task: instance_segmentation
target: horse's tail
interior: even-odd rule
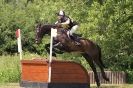
[[[100,58],[102,58],[101,49],[99,46],[100,45],[96,45],[98,49],[99,53],[99,60],[102,66],[105,68],[105,64],[104,66],[102,59]]]

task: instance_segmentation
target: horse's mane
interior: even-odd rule
[[[53,27],[53,25],[49,24],[42,24],[42,27]]]

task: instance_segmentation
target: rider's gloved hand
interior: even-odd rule
[[[59,24],[56,24],[60,29],[62,25],[61,23],[57,23]]]

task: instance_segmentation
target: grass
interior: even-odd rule
[[[19,55],[17,54],[12,56],[10,55],[6,55],[0,56],[0,83],[18,83],[20,80],[20,70],[21,66],[20,68],[20,62]],[[23,59],[32,59],[39,58],[42,57],[36,54],[34,54],[24,53],[23,55]],[[45,58],[46,58],[46,56],[42,56]]]
[[[1,59],[0,64],[0,83],[11,82],[18,82],[19,80],[20,75],[19,66],[19,59],[17,59],[17,56],[0,56],[0,61]]]
[[[7,84],[0,84],[0,88],[20,88],[19,83],[7,83],[9,84],[5,83]]]
[[[117,85],[109,84],[111,85],[107,84],[102,84],[100,88],[133,88],[133,84],[127,84]],[[19,83],[9,83],[7,84],[0,84],[0,88],[20,88]],[[91,83],[91,88],[96,88],[96,85],[92,84]]]
[[[21,88],[19,87],[20,73],[20,62],[19,55],[9,56],[9,55],[7,56],[0,56],[0,88]],[[133,84],[116,85],[115,85],[101,84],[101,88],[133,88]],[[28,54],[28,53],[22,56],[24,57],[22,58],[27,59],[34,59],[35,57],[39,58],[41,57],[35,54]],[[96,85],[92,84],[91,83],[91,88],[96,88]]]
[[[0,56],[0,83],[10,83],[19,82],[20,78],[20,62],[19,55],[14,55],[16,56]],[[27,54],[22,57],[28,59],[33,59],[35,57],[41,57],[35,54]]]
[[[116,84],[101,84],[101,87],[99,88],[133,88],[133,84],[118,84],[120,85]],[[91,88],[96,88],[96,85],[92,84],[91,83]]]

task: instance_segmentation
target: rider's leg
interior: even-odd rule
[[[73,36],[73,34],[79,27],[80,26],[76,25],[72,27],[70,31],[67,31],[67,33],[68,37]]]
[[[76,45],[80,45],[80,39],[78,37],[74,36],[70,36],[71,39],[75,41]]]
[[[80,26],[76,25],[72,27],[70,31],[70,35],[74,35],[73,34],[79,27]]]
[[[78,42],[80,42],[78,38],[75,36],[73,36],[73,34],[79,27],[80,26],[76,25],[74,26],[73,26],[69,32],[70,37],[74,40],[76,41],[76,45],[80,45],[80,43]]]

